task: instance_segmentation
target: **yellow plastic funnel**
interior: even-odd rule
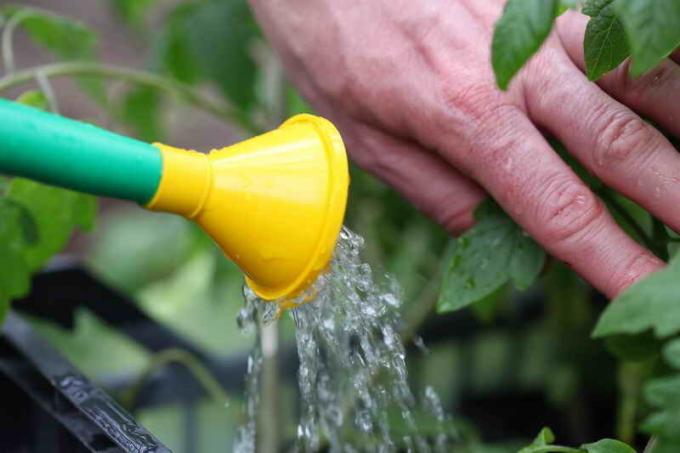
[[[214,150],[207,154],[156,144],[162,153],[163,170],[157,191],[146,207],[152,210],[176,213],[195,221],[215,240],[229,258],[244,271],[248,285],[263,299],[273,300],[295,296],[313,282],[330,261],[344,216],[349,181],[347,158],[341,137],[333,125],[325,119],[310,115],[299,115],[288,120],[278,129],[226,148]]]
[[[246,274],[248,283],[258,295],[267,300],[290,299],[311,283],[330,260],[344,215],[349,181],[346,154],[340,135],[331,123],[321,118],[309,115],[297,115],[275,130],[233,146],[203,154],[159,144],[152,145],[69,119],[0,99],[0,173],[28,178],[88,193],[134,201],[154,210],[175,213],[196,221]]]

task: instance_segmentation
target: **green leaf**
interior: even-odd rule
[[[158,90],[152,87],[144,86],[137,86],[127,93],[125,97],[122,109],[121,116],[122,121],[132,127],[137,138],[146,141],[159,141],[163,135],[160,112],[162,98]]]
[[[607,307],[600,317],[593,333],[593,337],[598,338],[612,335],[640,333],[652,328],[657,337],[662,338],[672,335],[680,331],[680,256],[675,256],[666,268],[652,274],[643,280],[632,285],[611,303]]]
[[[661,345],[660,341],[656,339],[651,331],[647,331],[643,333],[634,335],[616,335],[605,338],[605,343],[610,352],[622,360],[635,362],[644,360],[658,353]]]
[[[571,9],[576,10],[580,9],[579,8],[580,0],[562,0],[560,1],[559,10],[559,14],[561,14]]]
[[[660,378],[652,380],[645,386],[644,391],[645,400],[651,405],[655,407],[671,407],[676,406],[680,409],[680,375],[675,375],[675,376]]]
[[[19,178],[14,178],[10,184],[7,195],[7,199],[24,207],[35,221],[38,239],[35,243],[27,244],[22,251],[24,258],[29,269],[35,270],[42,266],[46,260],[59,251],[65,246],[75,227],[85,230],[91,229],[96,209],[96,205],[93,197]]]
[[[612,439],[603,439],[596,442],[582,445],[581,448],[582,449],[589,453],[636,453],[635,449],[624,443],[620,441]]]
[[[29,90],[20,95],[16,100],[17,102],[42,110],[48,110],[49,106],[49,103],[45,95],[41,91],[35,90]]]
[[[140,25],[147,10],[158,0],[111,0],[114,8],[119,15],[128,23],[134,25]]]
[[[526,289],[531,285],[543,267],[545,256],[544,251],[511,220],[495,203],[488,201],[481,204],[475,214],[477,222],[473,228],[454,241],[452,257],[446,270],[438,303],[438,310],[442,312],[460,309],[488,296],[511,280],[518,289]]]
[[[200,73],[199,67],[189,42],[191,30],[188,20],[198,9],[199,3],[181,4],[170,13],[165,22],[165,26],[154,46],[154,67],[184,83],[194,83],[199,79]]]
[[[97,36],[94,31],[82,23],[38,9],[26,8],[28,9],[14,9],[14,14],[26,14],[25,18],[20,22],[21,26],[35,43],[46,49],[59,58],[65,60],[90,60],[94,58],[95,50],[97,43]],[[105,86],[100,77],[82,76],[77,78],[78,83],[82,89],[100,103],[105,103],[106,99]]]
[[[507,285],[503,285],[495,291],[474,303],[470,306],[475,317],[481,321],[481,322],[489,324],[494,320],[501,306],[502,301],[507,289]]]
[[[502,17],[497,23],[495,27],[492,44],[492,64],[498,86],[505,91],[514,76],[540,47],[550,33],[555,19],[559,12],[560,2],[556,0],[509,0],[505,7]]]
[[[672,367],[676,369],[680,369],[680,338],[677,338],[667,343],[663,350],[663,356],[666,362]]]
[[[659,410],[648,417],[641,425],[643,431],[652,434],[658,435],[668,439],[680,440],[680,425],[677,420],[680,420],[680,375],[660,378],[650,381],[643,390],[644,398],[649,405]]]
[[[680,46],[680,2],[676,0],[616,0],[613,5],[625,29],[632,55],[631,75],[638,77],[656,66]]]
[[[30,16],[24,19],[21,24],[33,41],[63,59],[88,59],[92,57],[97,40],[96,34],[90,29],[81,23],[63,17],[41,12],[37,10],[30,10]]]
[[[203,75],[217,84],[225,95],[238,107],[246,109],[253,105],[255,97],[256,66],[250,52],[254,40],[258,35],[258,29],[246,2],[238,1],[213,0],[203,3],[185,18],[188,32],[188,45],[199,69]]]
[[[26,242],[21,219],[24,213],[13,203],[4,198],[0,198],[0,324],[4,318],[9,307],[9,302],[14,298],[23,296],[28,292],[30,283],[30,273],[23,255],[23,248]]]
[[[676,439],[661,437],[657,437],[657,441],[654,447],[651,451],[654,453],[677,453],[680,449],[680,438],[674,438]]]
[[[584,43],[584,51],[587,77],[591,80],[597,80],[603,75],[619,66],[630,54],[627,38],[622,24],[616,15],[612,4],[614,0],[590,0],[583,9],[583,13],[592,16],[587,25]]]
[[[551,429],[547,427],[543,427],[531,444],[521,449],[518,453],[532,453],[539,449],[536,447],[544,447],[550,444],[555,441],[555,436]],[[543,448],[541,451],[545,451]]]

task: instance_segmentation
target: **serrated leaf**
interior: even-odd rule
[[[652,329],[658,338],[668,337],[680,331],[680,256],[676,255],[671,261],[667,267],[650,275],[642,281],[635,283],[609,304],[600,317],[593,333],[593,337],[598,338],[613,335],[642,333],[647,330]]]
[[[22,104],[30,106],[42,110],[48,110],[49,102],[46,97],[41,91],[34,90],[30,90],[21,94],[16,100],[18,102]]]
[[[492,64],[498,85],[501,89],[505,90],[516,73],[525,65],[532,55],[536,53],[550,33],[555,19],[559,13],[560,2],[556,0],[509,0],[506,5],[502,16],[495,26],[492,44]]]
[[[639,76],[652,69],[680,46],[680,2],[676,0],[615,0],[613,6],[625,29],[632,55],[631,74],[635,77]]]
[[[630,54],[627,38],[622,24],[618,18],[612,5],[614,0],[590,0],[584,8],[583,13],[591,16],[586,29],[584,44],[584,51],[587,77],[591,80],[596,80],[605,74],[619,66]]]
[[[545,257],[544,251],[528,236],[493,202],[486,201],[475,212],[477,223],[472,229],[454,241],[452,257],[446,270],[438,303],[438,311],[442,312],[461,309],[490,295],[504,284],[511,282],[519,289],[526,289],[531,285],[542,269]]]
[[[596,442],[587,444],[583,444],[580,448],[584,450],[589,453],[636,453],[635,449],[624,443],[618,440],[610,439],[603,439]]]
[[[665,345],[663,349],[663,356],[666,362],[672,367],[676,369],[680,369],[680,338],[675,338],[677,339],[672,340]]]

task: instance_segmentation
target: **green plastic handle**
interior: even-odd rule
[[[144,205],[153,197],[159,184],[162,171],[162,159],[159,149],[149,144],[101,129],[92,125],[72,120],[9,101],[0,99],[0,173],[32,179],[46,183],[92,194],[134,201]]]

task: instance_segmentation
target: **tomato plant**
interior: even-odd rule
[[[396,275],[404,290],[405,339],[416,338],[436,308],[443,317],[453,312],[468,313],[491,333],[487,338],[480,334],[469,348],[451,344],[433,349],[424,359],[415,359],[410,374],[421,380],[438,379],[437,391],[455,401],[463,393],[510,385],[502,379],[508,368],[518,369],[513,386],[538,388],[564,413],[579,413],[580,392],[602,383],[617,385],[618,408],[612,416],[609,438],[575,443],[576,447],[557,445],[551,429],[543,429],[521,453],[557,452],[628,453],[633,446],[647,445],[647,452],[671,452],[680,450],[680,304],[680,259],[677,255],[679,236],[630,200],[610,190],[564,154],[577,173],[600,196],[624,230],[670,264],[664,270],[635,285],[606,307],[592,306],[592,290],[568,268],[547,258],[545,252],[491,201],[478,207],[476,227],[452,241],[391,191],[355,168],[347,223],[367,238],[367,261]],[[168,133],[165,112],[183,103],[204,111],[248,135],[276,126],[286,116],[309,109],[293,88],[286,83],[270,49],[266,48],[245,1],[197,0],[178,2],[160,12],[155,0],[111,0],[129,32],[138,34],[150,43],[144,71],[99,62],[97,32],[81,22],[43,10],[16,6],[0,6],[0,23],[3,27],[0,95],[32,83],[35,88],[15,96],[19,102],[59,112],[59,93],[52,89],[51,79],[68,76],[116,123],[143,140],[158,140]],[[590,18],[584,44],[587,77],[595,81],[630,57],[632,77],[650,71],[680,45],[680,3],[676,0],[509,0],[493,38],[492,63],[499,86],[504,89],[550,34],[557,17],[567,9],[580,7]],[[1,177],[0,182],[0,319],[7,312],[10,302],[29,291],[31,275],[65,247],[75,229],[90,230],[95,217],[96,205],[94,198],[20,179]],[[542,314],[538,322],[522,324],[522,335],[509,335],[499,325],[518,316],[520,294],[541,293]],[[24,69],[15,62],[13,36],[21,31],[55,60]],[[518,451],[513,447],[490,446],[482,441],[486,429],[460,423],[461,451]],[[618,359],[616,376],[601,369],[596,349],[603,344]],[[457,384],[462,368],[474,369],[473,383]],[[480,363],[488,355],[479,374],[467,358],[471,349]],[[162,24],[152,30],[147,26],[150,15],[162,13]],[[217,265],[214,281],[230,272]],[[111,90],[111,80],[124,83],[125,90]],[[590,422],[577,417],[573,424],[582,428]],[[138,274],[130,290],[143,285]],[[195,242],[204,253],[209,247],[199,240]],[[116,251],[129,245],[115,242]],[[543,420],[530,420],[539,427]]]
[[[678,237],[659,221],[631,202],[612,192],[572,161],[577,172],[602,198],[624,228],[661,258],[670,261],[667,268],[634,285],[618,297],[603,311],[592,332],[593,339],[603,339],[620,361],[621,378],[619,382],[621,394],[618,437],[632,443],[638,430],[651,435],[647,451],[676,451],[680,449],[679,416],[680,377],[677,357],[680,326],[680,314],[677,296],[680,292],[680,264],[673,245]],[[590,17],[583,43],[587,76],[592,80],[598,79],[630,58],[630,77],[638,77],[653,69],[680,46],[680,2],[670,0],[587,0],[583,5],[556,0],[510,0],[496,26],[492,47],[492,63],[499,88],[506,89],[514,76],[539,49],[550,33],[557,17],[569,8],[582,8],[582,12]],[[536,244],[528,238],[501,212],[489,203],[477,209],[477,225],[454,242],[454,252],[447,269],[438,305],[441,312],[476,304],[488,311],[489,299],[499,300],[494,294],[511,282],[519,290],[529,287],[543,266],[544,255]],[[634,451],[622,443],[607,440],[575,449],[552,445],[555,436],[544,430],[535,441],[521,452],[581,451],[614,452]]]

